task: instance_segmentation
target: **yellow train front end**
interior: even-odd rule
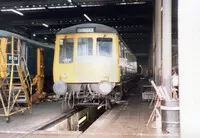
[[[54,92],[59,95],[63,95],[67,92],[68,93],[74,91],[80,93],[80,91],[89,90],[89,92],[98,97],[101,95],[106,95],[110,93],[114,87],[116,83],[120,82],[120,77],[119,54],[119,39],[116,33],[73,33],[71,34],[63,34],[57,35],[56,40],[55,50],[53,71],[54,79],[55,84],[54,85]],[[55,90],[56,88],[59,90]]]
[[[55,50],[54,55],[54,61],[53,70],[54,82],[53,89],[56,94],[63,96],[63,105],[67,107],[73,108],[75,106],[79,106],[98,105],[102,104],[109,107],[109,102],[115,103],[120,101],[123,94],[122,87],[123,80],[125,82],[127,74],[130,78],[131,63],[135,62],[134,58],[132,59],[133,56],[123,43],[117,32],[114,28],[99,24],[94,24],[81,24],[66,28],[57,33],[56,38]],[[122,63],[122,59],[124,59],[123,65]]]

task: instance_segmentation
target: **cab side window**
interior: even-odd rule
[[[67,39],[61,40],[60,41],[60,48],[59,59],[59,63],[63,63],[68,64],[66,63],[71,63],[73,62],[74,46],[74,39],[70,38]]]
[[[111,57],[112,55],[112,38],[97,38],[97,55],[102,56]]]

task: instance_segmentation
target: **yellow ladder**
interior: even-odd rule
[[[30,76],[24,57],[22,57],[20,51],[20,47],[21,43],[19,39],[17,40],[12,37],[11,39],[7,38],[0,38],[1,41],[0,46],[0,100],[2,104],[2,109],[3,113],[0,114],[0,116],[4,116],[6,117],[6,121],[9,122],[9,118],[10,116],[19,112],[23,112],[28,109],[31,109],[32,105],[32,98],[31,100],[32,94],[32,88]],[[23,105],[25,104],[26,106]]]

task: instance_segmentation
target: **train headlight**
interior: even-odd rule
[[[99,83],[99,89],[101,92],[101,94],[105,95],[109,94],[112,90],[113,86],[111,85],[113,84],[107,81],[103,81]]]
[[[67,91],[67,84],[64,82],[60,80],[58,81],[56,81],[53,86],[53,91],[58,95],[64,95]]]

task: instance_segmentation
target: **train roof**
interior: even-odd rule
[[[43,43],[36,41],[30,39],[20,35],[10,32],[4,30],[0,30],[0,37],[12,37],[13,36],[15,38],[22,40],[26,42],[32,46],[37,47],[49,48],[53,49],[55,47],[52,45],[48,45],[50,44]]]
[[[94,32],[103,33],[114,33],[118,34],[118,32],[113,28],[105,25],[93,23],[84,23],[86,24],[82,24],[76,25],[63,29],[56,34],[64,34],[77,33],[77,29],[86,28],[84,29],[89,28],[93,28],[94,30]]]

